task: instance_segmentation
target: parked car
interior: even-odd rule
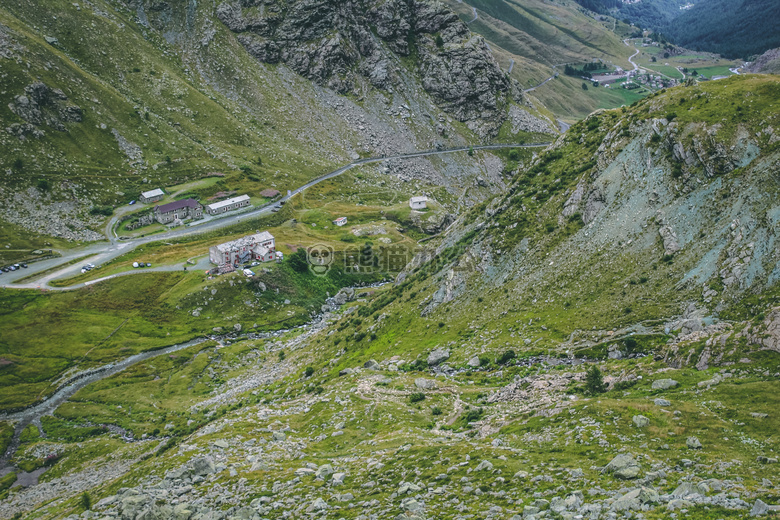
[[[23,268],[28,268],[28,265],[26,263],[22,263],[19,265]]]
[[[133,200],[129,202],[129,205],[134,205],[136,202],[136,200]]]

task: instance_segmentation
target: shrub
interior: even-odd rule
[[[90,494],[86,491],[85,490],[80,497],[80,503],[81,507],[85,510],[89,510],[91,509],[92,501]]]
[[[431,410],[432,415],[435,416],[439,416],[443,413],[440,407],[437,406],[433,406]]]
[[[305,377],[310,377],[314,374],[314,370],[313,367],[309,366],[305,369],[304,375],[305,373]]]
[[[467,411],[462,417],[465,423],[475,422],[481,419],[484,412],[483,408],[476,408]]]
[[[508,350],[501,354],[501,356],[497,359],[497,363],[501,365],[504,365],[516,357],[516,353],[512,350]]]
[[[411,394],[409,399],[412,404],[423,401],[426,398],[424,393],[420,392],[416,392]]]
[[[593,395],[607,391],[603,380],[603,376],[599,368],[594,364],[587,372],[586,377],[585,388],[586,394]]]
[[[287,257],[287,262],[294,271],[301,273],[305,273],[308,269],[308,262],[306,250],[300,247],[296,252],[292,254]]]

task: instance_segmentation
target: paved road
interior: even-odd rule
[[[632,59],[638,55],[640,51],[635,47],[634,46],[635,53],[628,58],[629,63],[633,66],[632,72],[633,71],[637,71],[639,68],[637,64]],[[631,46],[628,39],[624,40],[623,41],[626,46]],[[626,75],[628,76],[628,72]]]
[[[523,92],[531,92],[547,83],[558,76],[558,75],[557,71],[555,74],[546,79],[540,83],[534,86],[527,89],[524,89]]]
[[[101,242],[65,252],[61,257],[29,264],[29,268],[1,274],[0,287],[26,289],[72,290],[85,284],[64,288],[53,287],[48,284],[53,280],[74,276],[80,273],[82,265],[88,262],[97,265],[104,264],[142,245],[154,242],[161,242],[204,233],[232,225],[243,219],[251,219],[270,214],[278,201],[249,211],[224,217],[197,222],[187,227],[182,227],[160,234],[129,240],[119,240],[113,230],[118,216],[111,219],[105,230],[110,242]],[[391,160],[407,159],[447,154],[475,150],[487,150],[507,148],[545,148],[551,143],[534,143],[532,144],[498,144],[460,147],[441,150],[433,150],[362,159],[351,163],[311,181],[285,195],[280,201],[284,201],[323,181],[336,177],[356,167]],[[153,271],[175,271],[183,268],[183,263],[172,266],[166,266],[128,271],[120,276]],[[49,273],[31,282],[21,283],[13,283],[22,278],[51,269]],[[56,267],[89,255],[89,258],[57,270]],[[119,215],[127,211],[118,211]]]

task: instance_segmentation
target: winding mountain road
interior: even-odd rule
[[[637,71],[639,68],[637,64],[633,61],[633,58],[637,56],[640,52],[639,49],[634,46],[634,48],[635,52],[628,59],[629,62],[633,67],[632,71]],[[626,39],[622,41],[625,45],[630,47],[629,41],[630,40]],[[628,75],[628,70],[627,72],[627,77]]]
[[[94,283],[119,276],[155,271],[177,271],[183,268],[185,264],[181,264],[134,270],[68,287],[54,287],[49,285],[51,281],[80,274],[82,264],[89,262],[97,265],[104,264],[144,244],[165,241],[200,234],[230,226],[242,220],[257,218],[271,213],[279,202],[284,202],[309,188],[329,179],[335,178],[356,167],[391,160],[401,160],[462,152],[472,150],[492,150],[508,148],[543,148],[549,146],[550,142],[526,144],[495,144],[457,147],[443,150],[432,150],[360,159],[314,179],[291,191],[279,200],[246,212],[194,223],[187,227],[178,228],[161,234],[129,240],[118,240],[114,229],[119,217],[126,209],[118,209],[118,215],[112,218],[105,229],[108,242],[101,242],[68,251],[60,257],[29,264],[29,268],[3,273],[0,279],[0,287],[19,289],[73,290]],[[42,272],[46,274],[30,282],[20,282],[20,280]],[[202,260],[194,268],[206,267]],[[75,263],[80,258],[84,260]]]
[[[544,80],[540,83],[532,87],[523,90],[525,93],[534,91],[536,89],[544,85],[559,76],[557,72],[556,73]]]

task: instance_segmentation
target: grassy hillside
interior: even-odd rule
[[[468,23],[471,30],[482,35],[490,42],[491,50],[503,68],[508,71],[511,65],[511,76],[526,89],[535,87],[552,76],[559,75],[555,78],[527,95],[565,121],[574,122],[601,108],[612,108],[633,102],[647,92],[609,92],[602,89],[582,90],[582,82],[562,76],[564,64],[584,64],[596,60],[624,68],[630,68],[627,59],[634,50],[621,41],[636,30],[613,17],[590,14],[573,2],[554,4],[532,0],[473,1],[459,2],[448,0],[448,4]],[[477,9],[477,17],[474,21],[473,9]]]
[[[355,158],[460,145],[488,139],[473,121],[468,126],[449,113],[422,86],[416,57],[402,60],[385,45],[381,50],[394,57],[392,89],[377,89],[365,80],[344,96],[310,81],[282,64],[266,64],[251,56],[230,30],[216,16],[217,5],[196,4],[191,10],[183,4],[158,5],[144,0],[133,7],[105,0],[84,6],[60,0],[43,3],[25,0],[0,8],[0,102],[0,119],[8,130],[0,133],[0,169],[9,173],[0,180],[1,222],[13,250],[26,243],[36,246],[35,236],[52,236],[73,241],[99,240],[108,213],[155,186],[171,188],[203,181],[194,192],[201,198],[237,190],[255,197],[265,188],[292,189]],[[414,173],[418,178],[442,176],[441,162],[420,161]],[[463,181],[481,175],[464,162],[456,171]],[[502,131],[503,140],[513,140],[525,132]],[[502,101],[503,117],[515,101]],[[443,51],[427,36],[433,53]],[[213,184],[214,172],[223,177]],[[8,260],[28,258],[22,253]],[[24,236],[11,239],[21,229]]]
[[[768,109],[780,100],[780,83],[771,76],[744,76],[656,93],[625,108],[591,114],[535,159],[510,150],[501,153],[514,177],[507,192],[474,207],[443,235],[424,244],[395,283],[361,289],[341,306],[329,307],[325,322],[268,336],[224,338],[139,363],[126,371],[84,387],[54,413],[18,433],[21,444],[12,461],[18,471],[47,467],[41,486],[0,491],[2,510],[28,517],[175,515],[259,517],[326,515],[357,519],[364,515],[415,517],[504,516],[609,518],[641,512],[644,518],[741,518],[763,503],[776,503],[777,426],[780,260],[777,256],[778,187],[774,165],[780,155],[777,114]],[[324,291],[370,277],[358,272],[334,285],[281,264],[260,278],[271,290],[250,296],[259,287],[239,277],[201,282],[195,273],[137,276],[135,285],[113,280],[84,292],[59,295],[16,293],[5,319],[19,321],[19,306],[35,307],[40,321],[69,305],[68,314],[85,316],[99,303],[127,318],[130,331],[143,325],[154,339],[209,318],[224,328],[288,309],[281,300],[291,293],[313,311]],[[305,231],[291,225],[286,240],[339,240],[341,230],[323,229],[332,215],[344,211],[326,197],[338,186],[327,186],[295,205]],[[367,193],[366,211],[403,219],[401,208],[383,209],[373,203]],[[6,444],[10,427],[0,426]],[[199,318],[187,311],[199,304]]]

